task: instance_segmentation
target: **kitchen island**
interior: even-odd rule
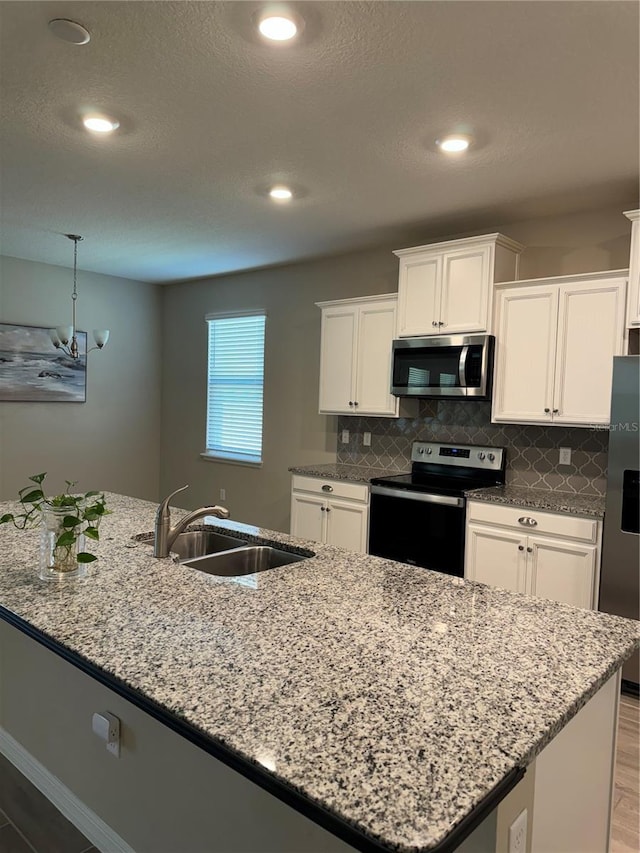
[[[83,580],[58,587],[37,580],[38,534],[0,527],[0,722],[5,752],[23,747],[136,850],[190,852],[204,847],[176,845],[168,833],[204,795],[212,834],[206,850],[377,851],[495,850],[497,805],[568,723],[577,722],[607,690],[614,696],[616,671],[639,643],[638,623],[521,595],[261,529],[216,520],[212,526],[316,555],[301,562],[238,579],[209,576],[168,559],[154,560],[149,545],[131,538],[152,530],[156,504],[108,494],[112,514],[103,520],[97,560]],[[91,712],[108,710],[123,718],[121,759],[108,755],[91,735]],[[72,760],[62,735],[65,713],[80,741]],[[259,825],[260,844],[239,841],[251,821]],[[181,777],[185,753],[200,776],[197,780]],[[161,730],[155,742],[145,736],[143,717]],[[105,692],[84,707],[90,681]],[[130,785],[145,777],[148,787]]]

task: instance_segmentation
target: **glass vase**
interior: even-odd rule
[[[42,510],[39,573],[39,578],[44,580],[65,581],[83,577],[86,572],[86,564],[78,563],[77,554],[85,550],[84,521],[81,527],[65,528],[64,523],[65,517],[77,514],[68,507],[49,507]],[[60,543],[60,537],[71,531],[75,537],[74,541],[70,543]]]

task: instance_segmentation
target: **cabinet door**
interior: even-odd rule
[[[629,277],[628,320],[628,325],[630,328],[640,326],[640,211],[630,211],[625,214],[632,222],[632,232]]]
[[[378,302],[374,302],[361,306],[358,323],[358,345],[356,373],[355,414],[368,415],[397,415],[399,399],[390,394],[391,378],[391,360],[392,344],[396,327],[396,302],[389,300]]]
[[[465,578],[516,592],[526,592],[526,565],[525,538],[518,534],[502,530],[468,524],[467,529],[465,560]]]
[[[441,324],[440,329],[443,334],[452,334],[485,331],[488,326],[488,311],[491,280],[492,246],[482,246],[464,251],[444,254],[440,318]]]
[[[301,493],[292,492],[291,513],[291,535],[297,537],[325,543],[326,535],[326,503],[324,499]]]
[[[320,413],[354,413],[356,341],[358,310],[356,306],[341,306],[324,309],[322,313],[319,409]]]
[[[551,422],[552,417],[558,295],[556,287],[541,287],[504,288],[497,294],[496,328],[496,359],[492,417],[493,421],[540,423]]]
[[[346,502],[332,500],[327,502],[327,531],[326,540],[327,544],[339,546],[356,552],[367,553],[368,523],[368,506],[353,504]]]
[[[398,298],[398,336],[435,335],[442,334],[439,324],[440,316],[440,296],[442,272],[442,254],[432,254],[425,256],[408,257],[400,259]]]
[[[530,585],[530,594],[588,609],[593,608],[597,550],[596,546],[581,545],[560,540],[547,539],[539,537],[529,537],[528,550]]]
[[[613,357],[623,353],[624,338],[626,281],[622,278],[591,283],[562,285],[559,292],[559,314],[553,414],[554,423],[581,424],[608,424],[610,417]]]

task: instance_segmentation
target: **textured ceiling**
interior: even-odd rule
[[[511,220],[534,208],[538,214],[627,204],[637,196],[639,150],[638,3],[609,0],[590,2],[304,2],[296,6],[307,22],[298,43],[271,47],[255,37],[251,17],[261,7],[255,2],[57,2],[0,2],[0,130],[2,254],[69,266],[71,245],[60,235],[71,231],[85,236],[79,254],[81,268],[142,280],[167,281],[250,268],[370,245],[413,230],[429,234]],[[445,158],[432,144],[444,130],[470,129],[478,143],[464,158]],[[52,17],[70,17],[83,23],[93,35],[88,46],[77,47],[56,39],[46,27]],[[109,138],[96,138],[80,128],[78,114],[91,107],[119,117],[122,128]],[[292,204],[276,206],[259,192],[278,179],[304,191]]]

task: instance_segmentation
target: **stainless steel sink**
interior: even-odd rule
[[[267,546],[250,546],[223,553],[213,554],[195,559],[185,561],[184,564],[210,574],[221,576],[234,577],[252,574],[307,559],[305,556]]]
[[[232,549],[247,546],[247,541],[238,538],[207,530],[197,530],[182,533],[177,536],[170,549],[171,553],[177,554],[181,562]],[[152,537],[144,542],[153,546],[154,541]]]

